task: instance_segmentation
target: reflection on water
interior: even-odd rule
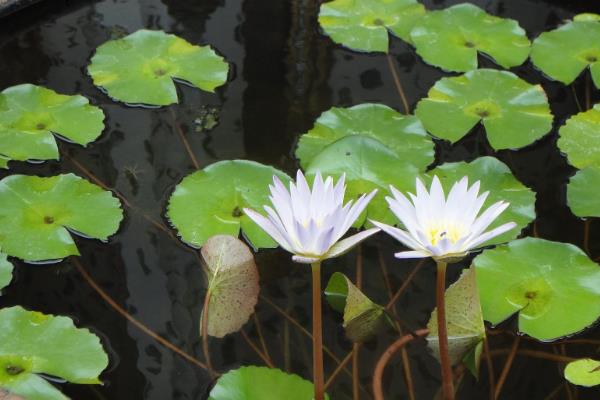
[[[43,85],[62,93],[81,93],[105,110],[107,127],[101,138],[86,149],[62,142],[60,148],[154,219],[162,220],[166,202],[175,184],[194,170],[176,131],[182,129],[202,167],[221,159],[249,158],[292,172],[297,166],[292,154],[298,135],[309,129],[318,115],[332,106],[348,106],[364,102],[379,102],[402,109],[385,56],[354,53],[336,46],[318,32],[318,0],[211,0],[196,2],[173,0],[108,0],[98,1],[47,2],[0,22],[0,89],[25,82]],[[110,351],[111,363],[102,387],[62,386],[67,394],[76,399],[202,399],[210,386],[209,375],[164,348],[132,326],[105,304],[66,260],[54,266],[18,265],[16,281],[0,300],[0,306],[19,304],[44,312],[69,315],[99,334]],[[171,342],[201,359],[198,323],[205,285],[196,257],[129,208],[120,230],[107,244],[85,239],[78,240],[84,266],[100,284],[125,309]],[[142,28],[164,29],[197,44],[210,44],[232,64],[231,80],[213,95],[179,84],[180,104],[160,109],[131,108],[114,102],[93,86],[84,70],[96,47],[110,38]],[[516,152],[503,151],[497,156],[510,166],[519,179],[538,192],[538,231],[542,237],[581,244],[581,225],[565,207],[564,186],[572,171],[555,148],[556,133],[534,145]],[[263,295],[294,316],[303,326],[310,326],[310,288],[307,268],[293,264],[285,253],[275,250],[258,254]],[[310,378],[310,341],[263,300],[257,310],[275,365]],[[585,3],[544,2],[540,0],[480,1],[476,3],[497,15],[518,19],[532,37],[584,9]],[[545,361],[518,359],[504,388],[506,398],[542,399],[560,382],[556,366]],[[384,305],[388,300],[377,254],[382,250],[393,288],[398,288],[411,270],[412,262],[392,260],[391,252],[395,245],[383,235],[365,244],[365,292]],[[423,63],[407,44],[393,39],[391,47],[411,109],[443,73]],[[415,329],[424,326],[433,307],[433,265],[426,265],[397,304],[402,322]],[[211,343],[214,364],[225,370],[244,364],[262,364],[238,333]],[[439,385],[438,366],[420,345],[409,349],[418,399],[432,399]],[[545,80],[528,65],[514,70],[529,82],[542,82],[549,95],[558,126],[577,109],[570,89]],[[478,130],[454,146],[439,142],[437,162],[473,159],[491,152],[484,135]],[[325,344],[342,359],[350,348],[340,324],[340,316],[325,308]],[[369,391],[371,370],[375,360],[393,338],[393,332],[383,332],[375,342],[367,344],[361,355],[361,384]],[[83,173],[64,156],[60,162],[48,162],[41,165],[14,164],[10,172],[49,175],[65,172]],[[386,391],[398,399],[406,390],[400,362],[395,362],[385,381]],[[219,109],[219,125],[207,132],[196,132],[194,123],[205,105]],[[487,377],[484,373],[479,384],[468,375],[461,387],[461,398],[487,397]],[[326,263],[325,280],[334,270],[354,275],[355,253]],[[335,399],[351,398],[351,379],[344,372],[329,391]],[[461,1],[426,0],[427,8],[441,8]],[[256,326],[250,321],[244,331],[256,341]],[[508,347],[512,339],[494,338],[496,348]],[[326,372],[331,373],[337,364],[326,357]],[[458,266],[449,272],[451,280],[457,278]],[[583,94],[581,79],[574,88]],[[482,59],[483,65],[494,66],[489,60]]]

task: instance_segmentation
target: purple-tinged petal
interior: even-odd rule
[[[274,224],[268,219],[262,215],[248,208],[244,208],[244,213],[262,229],[278,243],[282,247],[289,252],[293,252],[292,247],[286,238],[282,235]]]
[[[369,221],[387,233],[402,243],[406,246],[413,249],[421,249],[424,247],[418,241],[413,238],[406,232],[394,227],[390,226],[386,224],[371,220]]]
[[[324,258],[333,258],[342,255],[350,250],[359,243],[367,238],[380,231],[380,229],[376,228],[372,228],[360,232],[354,235],[344,239],[340,241],[333,245],[329,251],[324,255]]]

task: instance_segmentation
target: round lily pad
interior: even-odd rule
[[[70,318],[50,315],[29,311],[17,306],[0,310],[0,387],[5,389],[28,400],[43,400],[68,399],[51,384],[38,374],[45,374],[63,379],[70,382],[80,384],[99,384],[99,374],[108,366],[108,358],[100,342],[99,338],[88,330],[76,328]]]
[[[298,400],[310,400],[314,396],[312,383],[296,375],[286,373],[278,369],[272,368],[252,366],[248,366],[227,372],[219,378],[215,386],[211,391],[209,396],[209,400],[256,400],[275,399]]]
[[[109,41],[98,47],[88,67],[88,71],[96,85],[104,89],[113,99],[131,104],[166,105],[177,103],[178,99],[173,79],[179,79],[203,90],[213,92],[215,88],[226,83],[228,72],[228,64],[208,46],[196,46],[174,35],[160,31],[140,30],[123,38]]]
[[[595,360],[587,358],[589,359],[582,359],[571,362],[565,366],[564,375],[567,380],[573,384],[586,387],[590,387],[600,385],[600,361]]]
[[[273,176],[277,176],[285,183],[291,179],[278,169],[255,162],[244,160],[227,160],[215,163],[184,178],[176,188],[169,201],[167,215],[172,224],[177,230],[182,240],[194,247],[201,247],[209,237],[219,234],[238,236],[240,230],[255,248],[272,248],[278,245],[263,230],[244,214],[243,209],[248,208],[257,210],[270,203],[269,198],[269,186],[273,181]]]
[[[579,332],[594,323],[600,316],[600,268],[579,248],[570,244],[555,242],[534,238],[523,238],[484,252],[474,260],[484,319],[496,325],[517,312],[520,331],[540,340],[549,341]]]
[[[335,42],[354,50],[372,52],[376,51],[388,53],[388,31],[406,41],[410,40],[409,33],[415,21],[426,13],[424,6],[415,0],[336,0],[322,4],[318,18],[320,25],[326,34]]]
[[[51,177],[43,177],[20,175],[12,175],[0,180],[0,246],[5,254],[33,262],[57,260],[70,255],[79,255],[78,250],[69,231],[90,238],[105,240],[116,232],[123,217],[119,201],[109,192],[73,174],[65,174]]]
[[[600,217],[600,198],[598,195],[598,189],[600,186],[600,166],[588,166],[577,172],[570,180],[567,186],[567,203],[574,215],[581,217]]]
[[[71,96],[59,94],[49,89],[29,84],[24,84],[8,88],[0,93],[0,168],[6,168],[9,160],[40,160],[59,159],[59,153],[54,133],[67,140],[84,146],[96,139],[102,132],[104,128],[104,115],[101,109],[89,104],[88,98],[78,95]]]
[[[535,66],[548,76],[565,84],[570,84],[589,66],[595,86],[600,88],[600,16],[593,14],[583,14],[552,31],[543,33],[533,41],[531,52],[531,59]]]
[[[570,164],[578,168],[583,168],[589,166],[600,166],[600,104],[596,104],[592,109],[578,114],[572,117],[560,128],[559,133],[560,137],[557,144],[561,151],[567,155]]]
[[[410,33],[410,37],[419,55],[428,63],[448,71],[464,72],[477,69],[478,63],[477,58],[479,52],[493,58],[496,63],[505,68],[516,66],[521,64],[528,58],[530,49],[530,42],[525,33],[516,20],[501,18],[488,14],[477,6],[467,3],[462,3],[444,9],[429,12],[422,18],[417,21]]]
[[[377,188],[378,192],[368,205],[363,217],[357,219],[355,226],[360,227],[370,219],[388,223],[394,223],[395,219],[385,200],[390,185],[395,186],[398,190],[405,191],[413,189],[415,180],[419,173],[419,169],[398,156],[387,146],[375,139],[361,134],[346,136],[330,144],[313,159],[306,168],[306,175],[313,175],[319,172],[323,175],[329,175],[338,177],[345,173],[346,179],[346,201],[357,198]]]
[[[0,291],[9,284],[12,279],[13,265],[8,260],[6,254],[0,252]],[[0,294],[1,296],[1,291]]]
[[[317,119],[313,128],[300,137],[296,154],[302,167],[306,168],[318,153],[328,145],[346,136],[358,134],[374,138],[378,140],[406,162],[424,170],[434,159],[434,144],[420,122],[415,116],[402,114],[387,106],[380,104],[366,103],[347,108],[334,107],[324,113]]]
[[[510,72],[487,69],[478,69],[459,76],[440,79],[430,90],[427,97],[419,102],[415,113],[429,132],[440,138],[455,142],[462,138],[479,122],[483,123],[491,146],[495,149],[521,148],[534,142],[550,131],[553,119],[545,92],[540,85],[531,85]]]
[[[480,194],[489,190],[489,194],[481,209],[483,210],[499,201],[505,201],[510,203],[509,207],[490,225],[489,230],[495,228],[511,221],[516,223],[516,228],[494,238],[484,244],[484,246],[497,244],[506,242],[515,238],[519,235],[520,231],[535,219],[535,193],[518,181],[507,166],[496,158],[486,156],[477,159],[469,163],[463,162],[446,163],[428,172],[429,179],[435,175],[439,178],[446,194],[448,193],[453,184],[466,175],[469,179],[470,184],[480,180]]]

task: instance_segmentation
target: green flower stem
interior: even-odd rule
[[[448,342],[445,309],[445,286],[447,262],[437,260],[437,267],[436,302],[439,346],[442,380],[443,400],[454,400],[453,376],[448,349]]]
[[[322,328],[321,279],[321,262],[316,262],[312,264],[312,286],[313,306],[312,310],[313,320],[313,371],[314,393],[314,400],[324,400],[324,383],[323,360]]]

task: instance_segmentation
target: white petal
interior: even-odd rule
[[[371,220],[369,221],[387,233],[402,243],[406,246],[415,250],[421,250],[423,247],[416,239],[412,237],[406,232],[394,227],[390,226],[386,224]]]
[[[432,255],[431,254],[421,251],[404,251],[402,252],[398,252],[394,254],[395,257],[399,259],[414,258],[424,258],[429,257]]]
[[[468,249],[473,249],[477,247],[491,239],[504,233],[516,227],[516,223],[512,222],[509,222],[487,232],[467,243],[466,245]]]
[[[282,235],[274,224],[270,220],[258,213],[253,210],[244,207],[244,213],[261,228],[268,234],[282,247],[289,252],[293,252],[290,243],[287,238]]]
[[[338,239],[351,227],[367,206],[368,204],[377,192],[377,188],[367,195],[362,195],[353,206],[349,210],[345,220],[342,225],[342,229],[339,230],[336,235]]]
[[[311,264],[313,263],[322,260],[319,258],[306,256],[294,255],[292,257],[293,262],[294,261],[300,263]]]
[[[480,216],[474,221],[471,228],[470,237],[474,238],[479,235],[509,206],[509,203],[503,201],[499,201],[491,206]]]
[[[333,258],[341,255],[352,249],[356,245],[367,238],[381,230],[377,228],[372,228],[360,232],[354,235],[344,239],[335,244],[331,248],[324,256],[324,258]]]

